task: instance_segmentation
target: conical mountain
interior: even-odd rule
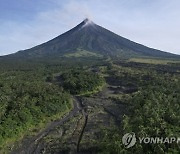
[[[56,57],[61,56],[59,57],[66,56],[76,54],[76,53],[84,55],[104,56],[127,57],[139,57],[143,56],[158,57],[164,57],[168,58],[176,57],[177,55],[150,48],[134,42],[120,36],[94,23],[90,20],[89,19],[85,19],[85,20],[75,27],[67,32],[47,42],[37,46],[30,49],[20,51],[10,56],[21,57],[47,57],[54,56]]]

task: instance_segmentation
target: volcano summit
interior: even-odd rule
[[[86,19],[78,25],[72,29],[57,37],[47,42],[27,50],[23,50],[11,55],[11,56],[16,57],[26,57],[30,58],[37,57],[52,57],[73,56],[78,54],[80,56],[85,56],[89,55],[94,56],[106,56],[123,58],[138,57],[151,57],[170,58],[174,58],[179,57],[177,55],[150,48],[127,39],[120,36],[96,24],[88,19]]]

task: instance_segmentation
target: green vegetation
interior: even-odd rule
[[[143,58],[132,58],[128,60],[131,62],[135,62],[139,63],[137,62],[141,63],[154,64],[161,64],[176,63],[180,63],[180,61],[176,59],[175,60],[171,59],[173,60],[165,59],[152,58],[150,59],[149,57],[145,57]]]
[[[51,119],[48,118],[51,117],[62,112],[67,111],[72,108],[69,99],[69,95],[59,90],[59,88],[55,86],[50,86],[43,83],[34,82],[28,83],[17,82],[15,83],[6,84],[1,83],[1,87],[0,90],[1,94],[0,98],[1,102],[0,103],[1,113],[0,117],[1,121],[0,132],[0,145],[2,146],[8,141],[12,141],[24,133],[31,128],[35,126],[39,125],[39,123],[46,122]]]
[[[91,52],[84,50],[79,49],[78,51],[77,49],[77,51],[73,53],[65,54],[64,57],[73,57],[77,58],[82,57],[97,57],[102,58],[103,56],[99,54],[92,52]]]
[[[103,130],[102,133],[103,138],[99,146],[103,152],[110,153],[135,153],[139,154],[148,153],[177,153],[180,149],[179,145],[177,143],[169,144],[142,144],[138,143],[133,147],[129,149],[126,149],[121,140],[124,134],[134,132],[137,138],[142,137],[179,137],[180,123],[180,117],[179,113],[180,105],[180,80],[179,71],[180,67],[175,66],[171,65],[171,72],[168,71],[169,67],[164,65],[163,67],[167,72],[162,72],[159,70],[161,66],[149,67],[147,68],[145,64],[144,67],[138,68],[138,63],[134,64],[134,67],[129,67],[128,64],[116,63],[116,65],[111,65],[109,68],[109,73],[114,76],[114,83],[119,84],[125,86],[129,85],[131,87],[135,85],[138,87],[138,91],[128,95],[130,96],[124,95],[126,97],[117,97],[116,102],[121,103],[122,102],[128,104],[128,113],[124,117],[119,129]]]
[[[179,108],[180,110],[180,75],[179,77],[180,68],[179,63],[174,63],[169,61],[165,64],[156,64],[131,62],[123,60],[102,60],[90,58],[67,58],[63,57],[62,59],[37,59],[24,61],[20,60],[14,61],[10,59],[0,61],[0,144],[1,152],[16,141],[22,139],[24,135],[30,134],[36,128],[42,129],[50,120],[55,120],[72,109],[71,95],[78,95],[81,99],[82,95],[93,94],[97,92],[106,84],[108,88],[114,89],[103,94],[103,102],[107,99],[113,103],[124,105],[125,103],[125,108],[119,109],[126,113],[121,120],[116,123],[117,126],[108,129],[104,128],[98,136],[99,140],[87,141],[89,148],[92,144],[92,149],[84,149],[90,151],[95,148],[97,152],[108,153],[136,153],[140,154],[147,153],[178,153],[179,149],[179,145],[175,144],[137,144],[133,147],[127,150],[122,143],[121,139],[125,133],[134,132],[137,137],[167,137],[171,136],[175,137],[179,137],[180,123]],[[94,97],[97,105],[99,96],[97,93]],[[87,109],[93,112],[93,102],[90,102],[92,106]],[[87,123],[89,128],[91,123]],[[69,127],[66,129],[74,129]],[[99,110],[97,106],[96,111]]]
[[[36,68],[29,66],[23,70],[17,67],[18,70],[14,70],[13,67],[6,71],[2,70],[0,74],[0,148],[4,149],[7,146],[11,143],[18,140],[25,134],[29,134],[31,130],[35,128],[39,128],[43,126],[51,120],[58,118],[67,112],[72,109],[72,103],[70,97],[68,93],[62,90],[62,88],[56,85],[52,84],[46,82],[45,79],[48,73],[44,71],[43,67],[36,66]]]
[[[59,60],[53,59],[50,60],[46,59],[40,59],[28,60],[24,61],[19,59],[20,60],[2,59],[0,62],[0,153],[4,151],[7,152],[7,148],[15,142],[20,140],[24,135],[28,135],[32,133],[35,129],[39,129],[44,128],[46,124],[52,120],[59,118],[72,109],[72,102],[71,97],[68,91],[63,90],[63,87],[57,83],[53,83],[55,77],[59,74],[65,74],[62,72],[69,72],[73,68],[82,70],[91,65],[92,64],[91,59],[80,59],[70,60],[70,63],[67,63],[65,58]],[[78,76],[83,80],[83,77],[92,77],[96,80],[97,79],[101,79],[100,77],[94,76],[90,73],[83,74]],[[84,90],[90,90],[99,89],[96,87],[90,87]],[[93,86],[98,86],[92,83],[89,85]],[[83,62],[85,68],[81,67]],[[93,60],[93,63],[96,64],[96,60]],[[84,82],[88,82],[85,79]],[[80,90],[83,92],[83,89]]]
[[[87,24],[88,20],[85,20],[76,27],[52,40],[27,50],[23,50],[11,55],[0,58],[0,153],[6,153],[19,147],[15,143],[33,132],[38,139],[36,141],[29,137],[28,142],[22,142],[22,148],[20,144],[20,151],[36,153],[39,150],[43,153],[50,153],[55,150],[55,153],[59,153],[61,149],[63,153],[75,153],[74,149],[81,152],[114,154],[118,153],[129,154],[133,153],[144,154],[179,153],[180,147],[178,144],[137,144],[133,147],[127,150],[122,143],[122,136],[126,133],[134,132],[137,137],[180,137],[180,117],[179,113],[180,107],[180,63],[178,60],[180,56],[146,47],[117,35],[95,24]],[[39,137],[34,130],[41,130],[46,124],[52,120],[56,120],[73,109],[71,97],[74,97],[74,104],[76,105],[73,111],[62,120],[54,122],[57,124],[52,128],[53,122],[48,126],[46,131]],[[52,136],[56,136],[58,142],[49,141],[51,146],[44,144],[43,137],[48,138],[51,129]],[[30,145],[25,143],[35,144],[33,149],[25,149]],[[77,123],[71,121],[72,125],[64,124],[70,122],[70,118],[74,118]],[[60,127],[64,126],[67,128],[57,131],[56,125]],[[44,149],[37,149],[47,147],[50,152]],[[83,138],[85,131],[87,136]],[[82,139],[84,144],[82,149]],[[101,131],[103,126],[106,127]]]
[[[104,83],[104,79],[100,76],[97,74],[91,72],[81,71],[80,70],[78,71],[74,70],[76,71],[72,71],[62,74],[63,84],[65,90],[70,91],[70,93],[78,95],[82,95],[94,93],[98,91],[102,87]]]

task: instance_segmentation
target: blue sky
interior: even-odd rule
[[[134,41],[151,47],[170,52],[180,54],[180,8],[180,0],[105,0],[0,0],[0,55],[5,55],[21,50],[26,49],[47,41],[59,35],[80,23],[84,19],[88,17],[96,23],[118,34]]]

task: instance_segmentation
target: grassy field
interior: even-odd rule
[[[82,57],[97,57],[101,58],[103,56],[101,55],[93,52],[85,51],[87,50],[82,50],[78,49],[78,51],[64,55],[66,56],[63,56],[68,58],[71,57],[77,57],[75,58]]]
[[[132,58],[128,60],[131,62],[137,62],[141,63],[154,64],[161,64],[176,63],[180,63],[180,60],[175,60],[171,59],[173,60],[160,59],[156,59],[142,58]]]

